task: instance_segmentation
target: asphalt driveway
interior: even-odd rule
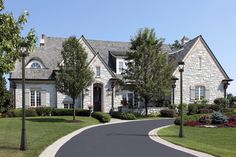
[[[148,133],[155,128],[171,124],[174,122],[170,119],[164,119],[162,120],[158,120],[138,121],[100,126],[93,128],[87,130],[77,135],[70,140],[61,147],[57,153],[55,157],[193,157],[195,156],[173,149],[153,141],[149,138]]]

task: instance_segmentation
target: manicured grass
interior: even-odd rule
[[[236,128],[211,128],[189,127],[184,127],[184,133],[185,137],[183,138],[179,138],[178,136],[179,130],[179,126],[172,126],[167,128],[163,129],[158,132],[158,135],[164,139],[176,144],[180,145],[197,150],[211,154],[216,156],[225,157],[236,157]]]
[[[39,155],[47,146],[51,144],[59,138],[73,131],[78,129],[89,125],[98,124],[98,120],[91,117],[76,117],[76,120],[81,120],[76,123],[71,122],[72,118],[73,117],[61,116],[53,117],[27,117],[26,124],[26,129],[28,150],[24,152],[19,150],[20,145],[21,129],[21,118],[0,118],[0,157],[35,157]]]

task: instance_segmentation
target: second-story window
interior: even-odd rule
[[[100,66],[96,66],[96,77],[100,77],[101,75],[101,67]]]

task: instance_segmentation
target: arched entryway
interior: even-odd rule
[[[103,88],[102,84],[98,83],[95,83],[93,86],[93,110],[96,111],[102,111],[102,86]]]

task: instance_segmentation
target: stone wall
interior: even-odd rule
[[[145,108],[138,108],[132,109],[123,107],[121,108],[120,109],[121,112],[126,112],[137,113],[143,115],[145,115]],[[148,107],[148,114],[159,114],[161,110],[168,109],[168,107]]]
[[[46,96],[46,100],[42,101],[45,103],[41,105],[47,106],[56,107],[56,96],[56,87],[54,83],[26,83],[25,86],[26,98],[25,96],[26,102],[26,106],[29,107],[30,107],[30,90],[36,90],[45,91]],[[21,108],[22,106],[22,87],[21,83],[16,83],[16,108]]]
[[[190,53],[189,52],[184,60],[185,64],[183,75],[183,103],[191,103],[194,101],[190,99],[191,94],[189,90],[193,87],[198,86],[200,85],[205,87],[208,93],[207,94],[207,98],[210,104],[211,103],[213,102],[215,98],[222,97],[223,97],[223,84],[220,82],[225,78],[222,73],[217,66],[214,60],[213,60],[205,46],[200,39],[199,39],[195,45],[192,49]],[[180,81],[179,79],[176,83],[175,94],[175,104],[179,104],[180,102]],[[174,77],[180,78],[180,75],[178,69],[174,72]]]

